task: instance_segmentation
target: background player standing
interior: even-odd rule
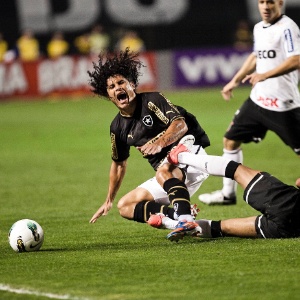
[[[236,113],[232,122],[223,139],[223,157],[241,163],[243,159],[241,143],[258,142],[264,138],[268,130],[275,132],[285,144],[291,147],[296,154],[300,156],[300,96],[298,86],[298,73],[300,54],[300,30],[293,20],[282,14],[283,0],[258,0],[258,6],[262,21],[256,24],[254,28],[254,50],[246,60],[241,68],[229,83],[222,89],[222,95],[225,100],[231,99],[233,89],[243,82],[249,81],[252,85],[252,90],[250,96]],[[222,190],[200,195],[199,200],[207,204],[236,204],[236,182],[228,178],[224,178]]]

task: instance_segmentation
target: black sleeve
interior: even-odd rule
[[[115,118],[111,124],[110,128],[111,148],[111,157],[114,161],[118,162],[126,160],[130,155],[130,147],[126,142],[122,136],[124,136],[123,131],[118,128],[120,124],[118,118]]]

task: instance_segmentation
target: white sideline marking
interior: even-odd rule
[[[2,284],[0,282],[0,291],[4,291],[19,294],[25,294],[29,295],[42,296],[47,298],[56,299],[76,300],[87,300],[87,298],[83,298],[73,297],[69,295],[61,295],[49,293],[45,293],[32,290],[29,290],[21,288],[14,288],[8,285]]]

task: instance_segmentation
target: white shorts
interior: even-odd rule
[[[184,170],[186,175],[185,183],[189,192],[190,197],[198,190],[203,182],[208,178],[208,174],[198,170],[191,166],[187,166]],[[166,192],[157,181],[155,176],[138,186],[145,189],[152,195],[155,202],[165,205],[170,205],[170,202]],[[197,155],[208,155],[203,148],[198,145],[193,145],[191,152]],[[166,161],[167,163],[167,158]],[[200,151],[199,148],[200,147]]]

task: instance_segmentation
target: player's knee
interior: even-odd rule
[[[170,166],[169,164],[165,164],[163,165],[157,169],[156,174],[156,178],[157,182],[161,185],[170,177]]]
[[[132,219],[132,217],[133,213],[131,208],[132,204],[132,202],[125,196],[118,201],[117,207],[119,211],[119,213],[123,218]]]
[[[182,172],[180,169],[173,165],[167,164],[165,164],[161,166],[161,167],[157,169],[156,174],[156,179],[158,183],[162,186],[163,186],[164,182],[169,179],[173,177],[178,179],[183,180],[183,176],[184,177]]]
[[[118,202],[117,207],[119,211],[125,206],[126,206],[126,200],[123,196]]]
[[[123,218],[130,219],[130,220],[134,219],[134,211],[137,204],[143,200],[148,199],[149,197],[147,193],[148,192],[143,189],[138,188],[123,196],[118,202],[117,207],[119,211],[119,213]]]

